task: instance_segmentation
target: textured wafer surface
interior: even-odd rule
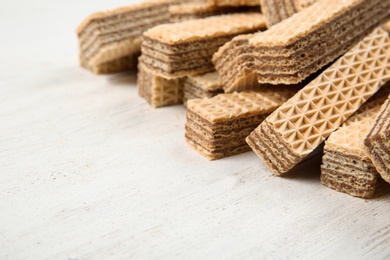
[[[255,67],[259,83],[286,84],[295,84],[303,80],[348,50],[373,29],[390,16],[390,1],[369,0],[362,0],[328,1],[320,0],[298,13],[274,26],[263,33],[258,34],[248,41],[255,50]]]
[[[278,175],[286,173],[310,153],[351,115],[386,82],[390,79],[390,39],[387,33],[379,27],[370,34],[323,72],[319,76],[290,99],[269,116],[246,140],[258,156],[262,158],[273,172]]]
[[[150,105],[156,108],[160,107],[173,105],[182,103],[183,95],[183,87],[181,79],[166,79],[160,76],[155,75],[151,72],[140,62],[138,65],[139,70],[138,72],[137,83],[140,96],[144,98]]]
[[[387,84],[379,91],[354,114],[345,121],[340,128],[333,132],[325,142],[324,151],[323,162],[321,166],[321,182],[325,185],[336,190],[355,196],[366,198],[372,197],[375,191],[377,179],[379,175],[367,153],[364,148],[363,141],[370,129],[382,105],[390,91],[389,84]]]
[[[375,119],[374,123],[371,127],[364,141],[365,149],[381,176],[384,180],[390,183],[390,118],[390,95],[382,106],[380,111]]]
[[[292,96],[294,92],[290,89],[261,89],[263,90],[218,95],[212,98],[194,99],[188,101],[187,106],[186,139],[187,143],[193,148],[208,159],[213,160],[241,153],[250,150],[249,146],[245,142],[245,137],[271,112]]]
[[[206,98],[204,97],[210,98],[218,94],[223,93],[222,85],[221,84],[218,73],[214,72],[210,72],[212,73],[207,73],[203,75],[185,77],[183,80],[183,103],[186,105],[187,100],[198,98]]]
[[[228,35],[233,35],[252,30],[260,29],[265,27],[265,23],[264,16],[258,13],[246,13],[242,14],[233,14],[211,17],[203,19],[186,21],[180,23],[159,25],[145,32],[143,36],[167,44],[176,44],[211,38]]]

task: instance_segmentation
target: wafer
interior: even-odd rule
[[[84,67],[94,72],[99,73],[115,71],[128,68],[128,64],[121,62],[128,56],[132,56],[140,52],[141,38],[143,32],[148,29],[159,24],[169,22],[169,14],[168,9],[170,5],[180,2],[179,0],[153,0],[125,7],[122,7],[107,11],[94,13],[86,18],[77,29],[77,33],[79,41],[80,57],[80,64]],[[112,62],[115,66],[100,65]],[[95,69],[103,67],[105,69]]]
[[[379,27],[366,37],[306,86],[263,121],[247,138],[247,142],[256,153],[276,175],[282,175],[287,172],[300,162],[319,145],[369,98],[378,91],[383,84],[390,79],[390,39],[387,33]]]
[[[300,11],[314,3],[317,0],[260,0],[262,8],[262,12],[266,19],[267,27],[269,28],[273,25],[278,23],[287,18]]]
[[[170,18],[170,22],[179,22],[194,19],[206,18],[207,17],[232,13],[255,12],[260,12],[259,8],[251,6],[241,6],[237,7],[233,6],[218,6],[211,3],[200,2],[198,3],[189,3],[174,5],[169,8]]]
[[[374,123],[371,127],[364,141],[365,149],[375,166],[377,170],[385,181],[390,183],[390,123],[390,95],[382,106],[380,111],[375,119]],[[388,62],[388,67],[390,66]]]
[[[218,75],[216,72],[211,72],[203,75],[195,76],[190,76],[183,79],[183,102],[185,105],[187,101],[191,99],[195,99],[210,98],[224,92]]]
[[[295,84],[303,80],[311,74],[344,53],[376,27],[386,20],[390,15],[390,1],[376,0],[319,0],[307,8],[275,25],[268,30],[255,36],[248,41],[250,45],[254,49],[255,68],[257,75],[258,83],[285,84]]]
[[[363,141],[370,129],[370,127],[374,122],[376,116],[390,91],[390,84],[388,83],[383,87],[354,114],[343,123],[340,128],[333,132],[325,142],[324,151],[321,168],[321,182],[325,185],[331,188],[357,197],[368,198],[372,197],[376,189],[377,180],[379,175],[367,153],[364,149]]]
[[[140,96],[146,100],[150,105],[156,108],[160,107],[174,105],[183,103],[183,86],[181,78],[173,79],[167,79],[163,77],[156,75],[151,72],[139,61],[138,68],[138,74],[137,78],[138,92]]]
[[[276,88],[271,89],[265,89],[228,94],[220,94],[212,98],[192,99],[187,102],[186,140],[187,144],[209,160],[214,160],[248,151],[250,150],[249,146],[245,143],[245,137],[257,126],[261,123],[263,119],[295,93],[291,88]]]
[[[202,19],[185,21],[180,23],[160,25],[153,28],[144,33],[144,38],[142,46],[142,52],[141,59],[148,68],[156,74],[168,78],[174,78],[195,75],[200,75],[215,70],[211,59],[212,55],[217,51],[219,47],[237,35],[257,31],[265,28],[265,24],[263,15],[259,13],[246,13],[244,14],[233,14],[217,16]]]

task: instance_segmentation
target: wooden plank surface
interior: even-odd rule
[[[77,59],[77,44],[74,29],[85,16],[92,12],[131,3],[133,1],[47,1],[30,2],[17,0],[2,2],[0,10],[0,30],[2,37],[0,51],[0,259],[257,259],[262,258],[277,259],[384,259],[390,257],[390,190],[388,185],[383,185],[381,193],[371,201],[355,198],[323,187],[319,181],[318,161],[313,160],[300,167],[287,178],[275,177],[252,152],[212,162],[206,160],[188,147],[184,141],[185,110],[182,106],[154,109],[138,97],[135,75],[131,73],[103,76],[96,76],[80,68]]]

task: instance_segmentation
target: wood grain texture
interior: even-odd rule
[[[114,7],[130,1],[76,1],[56,2],[50,1],[28,2],[20,0],[3,2],[0,11],[0,33],[8,38],[0,44],[0,155],[0,259],[257,259],[262,258],[303,259],[382,259],[389,258],[389,229],[390,196],[388,184],[383,183],[379,196],[367,201],[330,190],[320,184],[318,162],[314,159],[299,167],[287,178],[275,177],[252,152],[212,162],[206,160],[187,146],[184,140],[185,109],[181,106],[153,109],[137,94],[135,74],[129,73],[105,76],[96,76],[78,66],[76,37],[74,31],[79,22],[91,12]]]

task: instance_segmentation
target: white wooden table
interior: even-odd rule
[[[105,76],[96,76],[78,67],[77,43],[74,29],[88,13],[131,3],[125,0],[107,1],[42,1],[0,0],[0,259],[262,259],[384,259],[390,257],[390,188],[386,184],[381,195],[371,200],[358,199],[329,189],[320,184],[318,164],[310,163],[301,167],[287,178],[275,177],[252,152],[216,161],[210,162],[189,148],[184,141],[185,110],[182,106],[154,109],[138,96],[135,75],[130,73]]]

